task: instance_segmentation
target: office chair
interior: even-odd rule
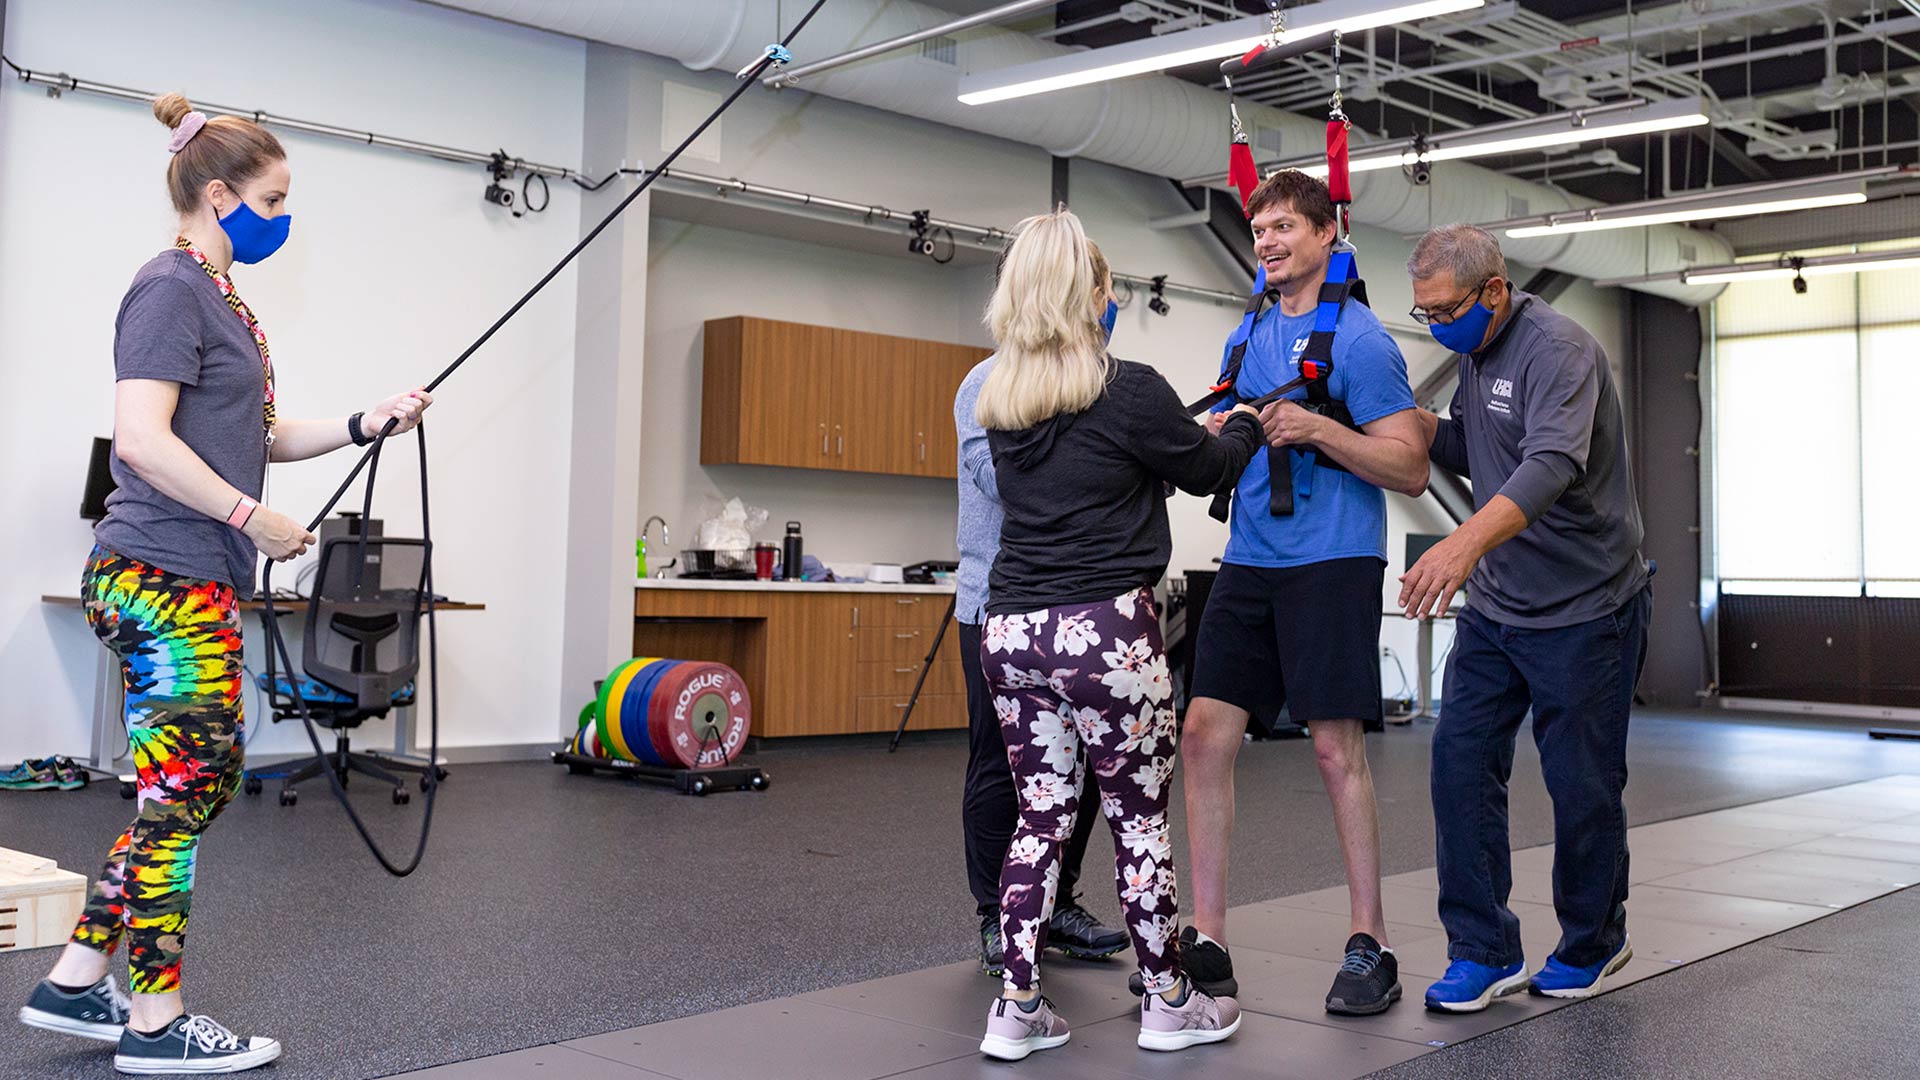
[[[435,763],[418,765],[350,750],[350,733],[365,721],[386,716],[391,709],[415,704],[422,602],[426,592],[427,542],[419,539],[347,536],[330,538],[322,545],[306,618],[299,688],[313,722],[336,731],[336,748],[329,755],[293,762],[280,790],[281,806],[296,804],[298,783],[323,775],[329,759],[345,784],[357,773],[392,785],[394,803],[403,805],[411,799],[403,776],[417,777],[423,791],[446,775]],[[300,717],[291,672],[276,674],[270,653],[267,670],[257,681],[269,698],[274,722]],[[262,780],[250,773],[243,784],[248,794],[259,794]]]

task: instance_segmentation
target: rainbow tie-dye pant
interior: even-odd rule
[[[178,991],[199,836],[239,789],[242,777],[242,630],[234,589],[220,583],[176,575],[96,546],[83,573],[82,593],[89,625],[120,660],[126,693],[125,717],[138,777],[138,817],[114,845],[73,936],[74,942],[110,953],[125,936],[132,993],[165,993]]]

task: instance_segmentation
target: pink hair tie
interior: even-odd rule
[[[191,111],[186,114],[175,128],[168,146],[169,152],[177,155],[185,146],[205,125],[208,119],[206,115],[199,111]]]

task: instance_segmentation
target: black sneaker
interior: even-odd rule
[[[979,950],[981,969],[984,973],[997,977],[1004,975],[1005,961],[1005,946],[998,911],[980,916],[979,939]]]
[[[1120,952],[1129,945],[1129,937],[1126,931],[1105,926],[1088,910],[1076,903],[1070,903],[1056,908],[1048,927],[1046,947],[1059,950],[1071,958],[1087,960],[1107,958]]]
[[[1190,925],[1183,928],[1177,941],[1178,954],[1183,972],[1207,995],[1214,998],[1237,996],[1238,988],[1227,949],[1213,942],[1198,942],[1198,931]],[[1136,996],[1144,996],[1144,984],[1139,972],[1135,971],[1129,978],[1129,989]]]
[[[1402,988],[1398,980],[1397,959],[1391,952],[1384,951],[1377,940],[1365,933],[1355,933],[1347,942],[1344,962],[1326,999],[1325,1008],[1328,1013],[1356,1016],[1373,1015],[1383,1012],[1402,996]]]
[[[28,1002],[19,1012],[19,1020],[29,1026],[107,1042],[119,1042],[129,1014],[130,1001],[119,989],[110,975],[78,993],[69,993],[44,980],[34,990]]]
[[[121,1036],[114,1063],[118,1072],[134,1074],[206,1074],[238,1072],[255,1068],[272,1061],[280,1055],[282,1048],[274,1039],[252,1037],[243,1041],[206,1015],[180,1016],[155,1036],[145,1036],[128,1029]]]

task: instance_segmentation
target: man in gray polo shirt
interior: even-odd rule
[[[1477,226],[1448,225],[1425,234],[1409,261],[1417,319],[1458,356],[1459,384],[1446,419],[1420,411],[1433,463],[1472,479],[1476,514],[1407,570],[1399,598],[1409,618],[1443,613],[1463,583],[1467,591],[1445,677],[1444,708],[1433,737],[1431,790],[1436,822],[1440,917],[1448,933],[1450,968],[1425,996],[1430,1010],[1468,1013],[1522,989],[1553,997],[1587,997],[1632,957],[1625,924],[1628,866],[1623,796],[1628,716],[1645,653],[1651,604],[1650,567],[1639,551],[1643,530],[1627,452],[1622,411],[1604,351],[1588,332],[1538,297],[1512,289],[1498,241]],[[1506,905],[1511,886],[1507,790],[1517,732],[1529,713],[1555,815],[1554,897],[1563,937],[1539,971],[1528,977],[1516,918]]]

